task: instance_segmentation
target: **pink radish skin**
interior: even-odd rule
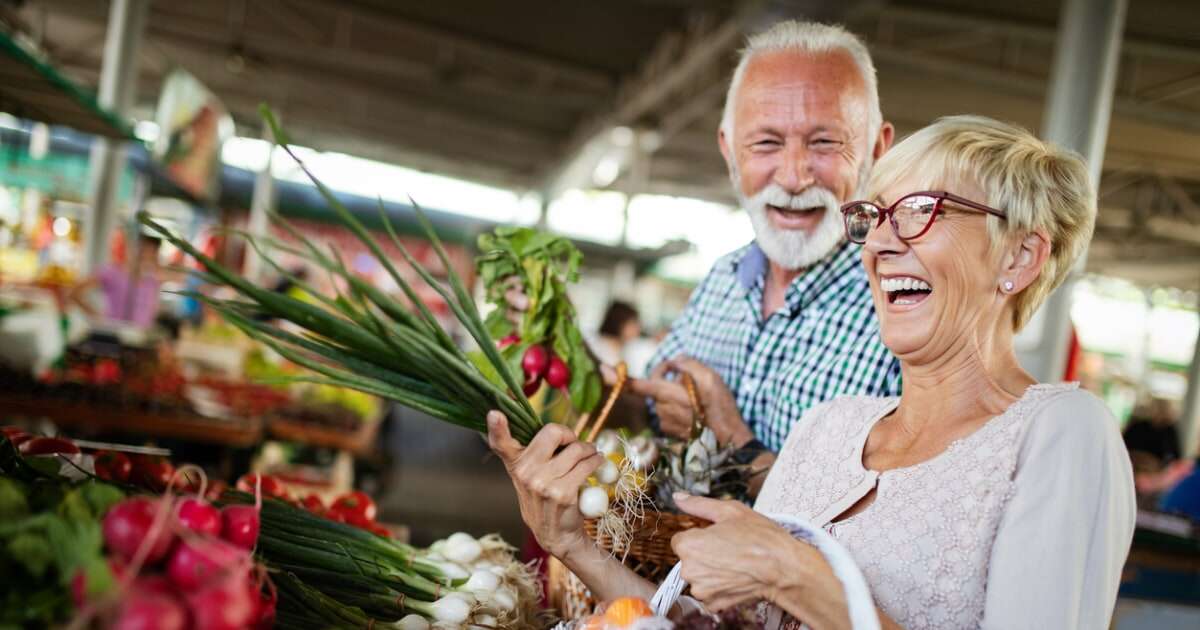
[[[167,574],[175,586],[185,593],[192,592],[215,581],[227,579],[229,573],[236,570],[239,563],[250,564],[248,552],[227,542],[217,539],[205,539],[185,542],[181,542],[172,553],[167,565]]]
[[[200,590],[186,596],[189,608],[192,614],[192,630],[236,630],[248,627],[254,620],[257,604],[251,596],[251,590],[248,576],[244,573],[237,576],[231,576],[220,579]]]
[[[526,377],[526,384],[534,377],[542,377],[545,373],[549,364],[549,354],[544,346],[538,345],[533,345],[528,348],[522,358],[522,369]]]
[[[183,630],[187,625],[187,611],[174,595],[137,590],[136,586],[134,591],[127,596],[114,623],[111,627],[115,630]]]
[[[176,512],[177,518],[181,525],[195,532],[215,537],[220,535],[222,527],[222,519],[220,511],[200,498],[185,498],[177,504]]]
[[[135,497],[123,501],[112,507],[106,515],[103,522],[103,533],[106,546],[125,561],[130,561],[150,534],[159,505],[155,502],[141,497]],[[152,565],[162,560],[167,555],[174,538],[166,528],[160,528],[145,559],[145,564]]]
[[[555,389],[565,390],[568,386],[571,376],[569,368],[561,358],[555,354],[550,357],[545,377],[546,384]]]
[[[253,549],[257,541],[260,525],[258,511],[254,506],[244,505],[231,505],[224,508],[221,512],[222,525],[221,532],[221,538],[237,546],[248,550]]]
[[[497,344],[498,349],[503,350],[520,342],[520,336],[516,333],[511,333],[498,341]]]

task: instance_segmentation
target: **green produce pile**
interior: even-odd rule
[[[0,604],[0,627],[47,626],[68,621],[74,610],[72,587],[89,597],[106,592],[115,585],[114,577],[104,556],[101,517],[126,495],[116,486],[96,480],[73,483],[45,474],[20,462],[16,450],[6,438],[0,436],[0,572],[6,584]]]
[[[487,331],[495,338],[501,340],[501,352],[512,373],[523,375],[528,393],[544,381],[552,387],[565,390],[578,413],[590,412],[599,402],[601,395],[601,380],[576,323],[576,313],[567,295],[566,284],[577,281],[582,255],[566,238],[526,228],[497,228],[494,233],[481,235],[477,241],[482,254],[476,260],[477,271],[486,288],[487,299],[498,307],[486,319]],[[506,317],[512,306],[508,301],[507,291],[513,281],[518,282],[528,301],[519,327]]]

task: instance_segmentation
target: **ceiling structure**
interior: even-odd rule
[[[273,103],[297,143],[519,189],[552,191],[586,182],[599,154],[614,147],[614,127],[634,130],[619,137],[643,150],[626,150],[625,170],[610,186],[624,190],[685,195],[731,203],[728,177],[714,142],[726,85],[736,52],[746,33],[783,16],[796,15],[843,22],[867,40],[877,64],[884,114],[903,135],[945,114],[972,112],[1040,128],[1060,6],[1056,1],[928,0],[611,0],[604,2],[449,0],[434,3],[379,0],[213,0],[190,2],[153,1],[140,56],[139,105],[150,112],[165,73],[177,65],[189,70],[225,101],[244,135],[258,135],[257,104]],[[1147,283],[1200,289],[1200,34],[1200,3],[1186,0],[1136,0],[1129,6],[1101,190],[1101,211],[1088,269]],[[91,0],[0,0],[0,18],[29,33],[61,69],[89,85],[98,83],[108,4]]]

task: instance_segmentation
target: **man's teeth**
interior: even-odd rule
[[[885,292],[890,293],[901,291],[932,291],[931,285],[919,279],[911,277],[895,277],[881,279],[881,287]]]

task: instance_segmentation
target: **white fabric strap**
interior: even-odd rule
[[[793,536],[814,546],[826,559],[844,589],[849,609],[849,616],[854,630],[880,630],[880,624],[876,608],[865,579],[848,551],[829,534],[808,522],[794,517],[778,515],[766,515],[790,532]],[[681,576],[681,564],[676,564],[662,583],[651,601],[651,606],[657,616],[666,616],[687,585]]]

